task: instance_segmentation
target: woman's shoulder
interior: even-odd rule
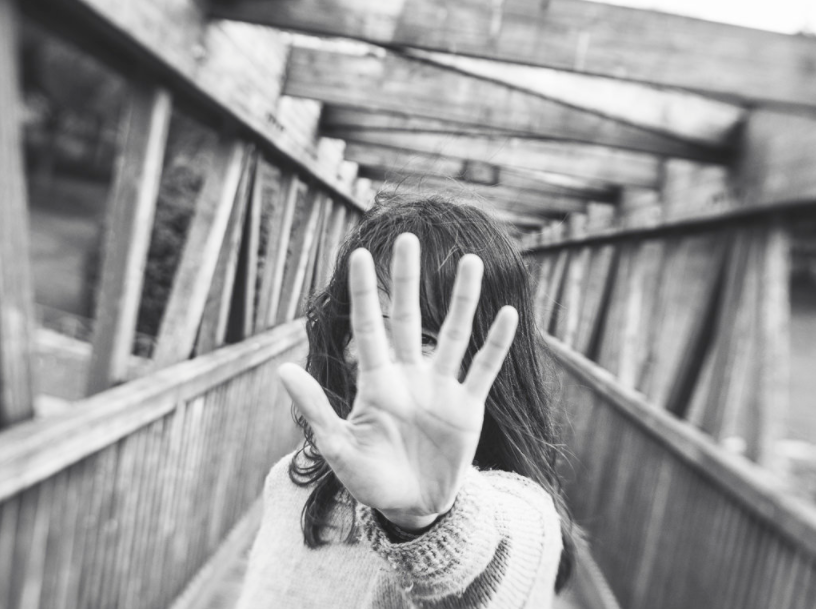
[[[516,473],[496,470],[480,470],[479,475],[498,497],[520,506],[532,509],[540,515],[558,521],[559,517],[552,494],[532,479]]]

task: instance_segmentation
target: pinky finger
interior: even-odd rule
[[[465,389],[481,401],[485,401],[506,357],[514,338],[518,322],[518,312],[511,306],[505,306],[499,312],[489,331],[485,343],[475,356],[473,360],[464,383]]]

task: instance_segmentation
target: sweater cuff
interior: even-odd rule
[[[399,576],[402,587],[408,590],[417,598],[439,598],[452,594],[462,593],[475,578],[486,569],[494,555],[499,543],[499,534],[495,521],[495,509],[490,485],[474,468],[470,468],[452,508],[425,533],[411,541],[392,542],[372,509],[358,504],[358,516],[364,538],[368,540],[373,550],[386,560]]]

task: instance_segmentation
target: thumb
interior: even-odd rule
[[[342,420],[333,410],[320,384],[307,372],[301,367],[291,363],[284,363],[278,369],[278,374],[286,390],[314,432],[318,439],[336,434],[339,430]]]

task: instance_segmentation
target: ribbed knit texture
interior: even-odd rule
[[[371,509],[357,504],[358,542],[342,543],[352,523],[352,504],[343,501],[331,516],[336,526],[332,544],[314,550],[305,546],[299,520],[309,489],[295,486],[288,478],[289,455],[276,465],[267,477],[263,521],[251,555],[239,609],[335,607],[339,609],[427,607],[437,609],[469,608],[514,609],[525,607],[547,609],[552,606],[553,590],[562,546],[559,520],[551,498],[540,486],[520,476],[501,472],[481,472],[471,469],[450,512],[419,538],[394,544]]]

